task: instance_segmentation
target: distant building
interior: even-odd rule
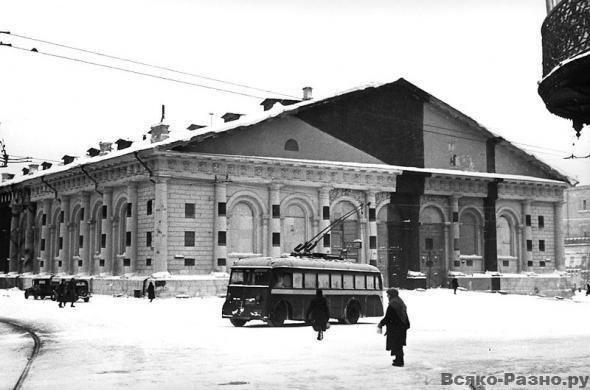
[[[590,279],[590,185],[586,185],[568,189],[565,193],[565,216],[564,223],[566,267],[573,273],[577,274],[579,278],[587,283]]]
[[[166,270],[174,275],[192,275],[223,271],[240,257],[282,255],[355,208],[351,217],[335,226],[316,248],[319,252],[342,253],[352,261],[377,265],[383,273],[386,285],[406,286],[408,275],[425,274],[430,286],[445,285],[448,272],[550,273],[563,268],[562,202],[564,189],[571,185],[567,177],[477,123],[471,118],[405,80],[371,86],[313,101],[308,87],[304,101],[277,105],[260,115],[237,118],[216,127],[171,132],[163,122],[151,127],[150,138],[115,151],[107,141],[87,156],[42,171],[34,170],[0,184],[1,228],[10,232],[10,240],[3,239],[0,249],[5,272],[61,273],[97,276],[146,275]]]

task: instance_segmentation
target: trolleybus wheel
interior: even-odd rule
[[[288,310],[286,304],[283,302],[279,302],[275,307],[273,311],[271,312],[269,320],[269,324],[274,327],[281,327],[288,316]]]
[[[27,291],[25,291],[24,295],[25,299],[28,299],[29,297],[29,292]]]
[[[237,319],[231,318],[230,320],[231,324],[235,326],[236,327],[241,327],[245,325],[247,321],[248,320],[241,319]]]
[[[346,307],[345,312],[345,320],[347,324],[355,324],[357,323],[360,316],[360,304],[356,301],[350,301]]]

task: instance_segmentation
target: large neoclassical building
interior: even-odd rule
[[[191,126],[186,130],[170,129],[163,122],[152,127],[147,140],[104,142],[81,158],[64,157],[63,165],[30,166],[28,172],[0,183],[1,243],[1,266],[4,272],[81,274],[102,278],[150,274],[165,271],[178,277],[225,272],[235,259],[252,256],[281,256],[351,210],[351,217],[336,224],[315,250],[343,255],[352,261],[377,265],[382,272],[386,285],[405,285],[408,275],[426,275],[431,286],[444,284],[450,271],[469,275],[495,271],[501,274],[550,273],[563,267],[562,206],[563,190],[571,184],[568,178],[452,107],[403,79],[387,84],[367,86],[319,100],[285,101],[269,98],[262,103],[266,111],[253,116],[226,115],[227,123],[214,127]]]

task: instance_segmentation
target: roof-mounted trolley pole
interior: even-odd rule
[[[329,233],[334,226],[343,221],[349,217],[356,212],[363,209],[365,207],[365,203],[361,203],[361,204],[334,221],[329,225],[323,229],[309,240],[296,246],[291,254],[293,256],[307,256],[311,257],[320,258],[342,259],[342,257],[335,255],[319,253],[311,253],[311,252],[325,235]],[[366,203],[366,206],[370,206],[370,203]]]

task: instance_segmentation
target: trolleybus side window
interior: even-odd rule
[[[342,287],[342,274],[338,273],[335,273],[331,274],[331,288],[334,289],[341,289]]]
[[[355,289],[366,289],[365,282],[365,275],[355,275]]]
[[[318,276],[318,288],[323,289],[329,289],[330,287],[330,275],[327,273],[319,273]]]
[[[241,270],[233,270],[231,274],[230,284],[244,284],[244,272]]]
[[[256,270],[246,269],[244,270],[233,270],[231,275],[230,284],[258,285],[268,285],[268,270]]]
[[[368,275],[366,276],[367,284],[367,289],[374,289],[374,275]]]
[[[314,273],[305,273],[304,276],[304,287],[307,288],[316,288],[317,284],[316,283],[316,274]]]
[[[354,275],[348,274],[344,274],[343,277],[343,285],[344,289],[354,289],[353,276]]]
[[[296,273],[293,273],[293,287],[296,288],[303,288],[303,274],[298,272],[294,272]]]
[[[277,288],[292,288],[293,286],[293,276],[290,272],[280,271],[275,274],[274,287]]]

